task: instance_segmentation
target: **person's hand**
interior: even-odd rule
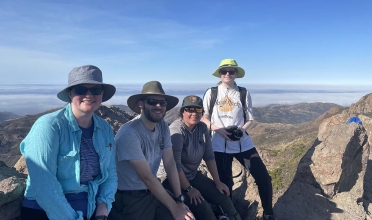
[[[231,139],[227,136],[232,134],[228,132],[227,133],[226,128],[222,127],[224,128],[219,128],[215,130],[213,130],[217,133],[226,140],[232,141],[231,140]]]
[[[243,133],[244,135],[246,132],[246,130],[242,127],[238,127]]]
[[[220,181],[215,183],[216,187],[221,194],[226,194],[228,197],[230,194],[229,188],[222,182]]]
[[[189,210],[188,205],[187,207],[184,203],[178,202],[177,202],[175,207],[173,211],[171,211],[173,216],[174,220],[195,220],[195,218],[191,211]]]
[[[192,188],[189,192],[187,192],[188,197],[189,195],[190,200],[190,204],[193,204],[193,201],[195,205],[200,204],[204,201],[204,199],[201,194],[196,188]]]

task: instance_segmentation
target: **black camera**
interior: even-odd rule
[[[228,132],[232,134],[227,136],[233,141],[239,141],[242,136],[243,136],[243,132],[236,126],[232,126],[232,127],[226,129],[227,133]]]

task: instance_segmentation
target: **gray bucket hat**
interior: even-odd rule
[[[138,101],[147,97],[148,96],[154,95],[163,96],[167,102],[166,111],[170,110],[178,104],[179,100],[178,98],[173,96],[167,95],[165,93],[160,82],[156,81],[151,81],[144,84],[141,94],[137,94],[133,95],[128,98],[127,103],[128,107],[133,111],[137,113],[140,113],[141,111],[138,105]]]
[[[72,70],[69,74],[68,81],[68,86],[57,94],[57,97],[61,100],[66,102],[70,102],[70,98],[68,94],[69,91],[71,87],[81,84],[93,84],[102,85],[104,89],[102,100],[102,102],[104,102],[108,100],[115,94],[116,90],[115,86],[114,86],[110,84],[106,84],[102,82],[102,72],[98,67],[91,65],[84,65],[86,66],[77,67]]]

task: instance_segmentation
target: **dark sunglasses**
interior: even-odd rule
[[[100,95],[102,93],[103,89],[100,87],[95,87],[89,88],[82,86],[76,86],[74,87],[75,93],[75,94],[80,95],[85,95],[88,91],[89,90],[92,95]]]
[[[220,70],[220,73],[223,75],[225,75],[229,72],[230,75],[233,75],[237,72],[234,70]]]
[[[203,108],[199,107],[197,108],[184,108],[184,112],[185,111],[189,113],[202,113],[203,112]]]
[[[165,100],[149,99],[147,99],[145,100],[148,105],[155,106],[158,104],[162,107],[166,107],[167,105],[167,101]]]

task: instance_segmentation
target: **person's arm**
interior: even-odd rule
[[[102,146],[103,150],[99,152],[109,154],[109,160],[107,160],[108,164],[103,166],[108,168],[100,172],[105,174],[103,175],[108,177],[100,184],[97,196],[97,203],[96,216],[103,216],[101,215],[107,216],[110,211],[112,207],[112,203],[114,202],[115,198],[115,194],[117,189],[118,181],[116,169],[116,165],[115,156],[116,149],[113,131],[112,131],[111,127],[107,124],[106,129],[107,133],[102,135],[106,135],[109,137],[102,137],[108,141],[108,146]]]
[[[96,208],[96,215],[94,216],[104,216],[108,217],[108,213],[109,213],[107,205],[105,202],[102,202],[98,204]]]
[[[192,213],[188,209],[183,203],[176,203],[173,198],[169,195],[158,180],[152,173],[146,159],[142,159],[140,160],[131,160],[130,163],[133,168],[137,174],[143,182],[149,189],[157,199],[161,202],[169,209],[173,216],[177,220],[190,219],[194,219]],[[164,163],[165,168],[167,163]],[[175,165],[174,166],[174,170],[176,170]],[[170,150],[172,148],[166,148]],[[178,186],[179,189],[179,183]]]
[[[170,128],[172,134],[171,137],[172,147],[174,159],[176,164],[180,183],[181,185],[181,189],[185,190],[189,188],[191,185],[189,181],[187,179],[183,170],[182,164],[182,160],[183,142],[183,136],[178,127],[171,125]],[[193,188],[188,192],[186,192],[190,199],[190,203],[192,204],[196,204],[201,203],[204,199],[201,194],[197,189]]]
[[[49,219],[72,219],[70,220],[82,219],[82,211],[75,211],[70,205],[65,197],[62,187],[57,178],[57,170],[62,167],[58,167],[58,161],[63,159],[67,163],[74,162],[74,157],[78,156],[77,152],[70,151],[69,155],[59,157],[60,137],[60,132],[69,132],[67,131],[60,131],[61,127],[64,129],[63,125],[53,124],[55,120],[44,117],[36,121],[26,138],[22,142],[20,146],[21,152],[25,158],[29,174],[29,182],[33,192],[39,192],[33,194],[33,196],[41,207],[46,212]],[[74,178],[76,176],[72,174]]]
[[[254,121],[253,115],[252,100],[249,92],[247,90],[246,101],[246,112],[243,113],[246,114],[247,120],[247,121],[242,127],[243,131],[246,132],[244,131],[248,132],[248,130],[252,125],[253,119]]]
[[[165,149],[164,148],[163,157],[163,162],[166,173],[174,195],[176,197],[180,195],[181,195],[181,191],[179,178],[176,166],[175,160],[174,160],[172,147],[170,147]]]
[[[247,133],[250,128],[251,128],[253,120],[250,120],[246,122],[242,127],[243,131],[247,131]]]

